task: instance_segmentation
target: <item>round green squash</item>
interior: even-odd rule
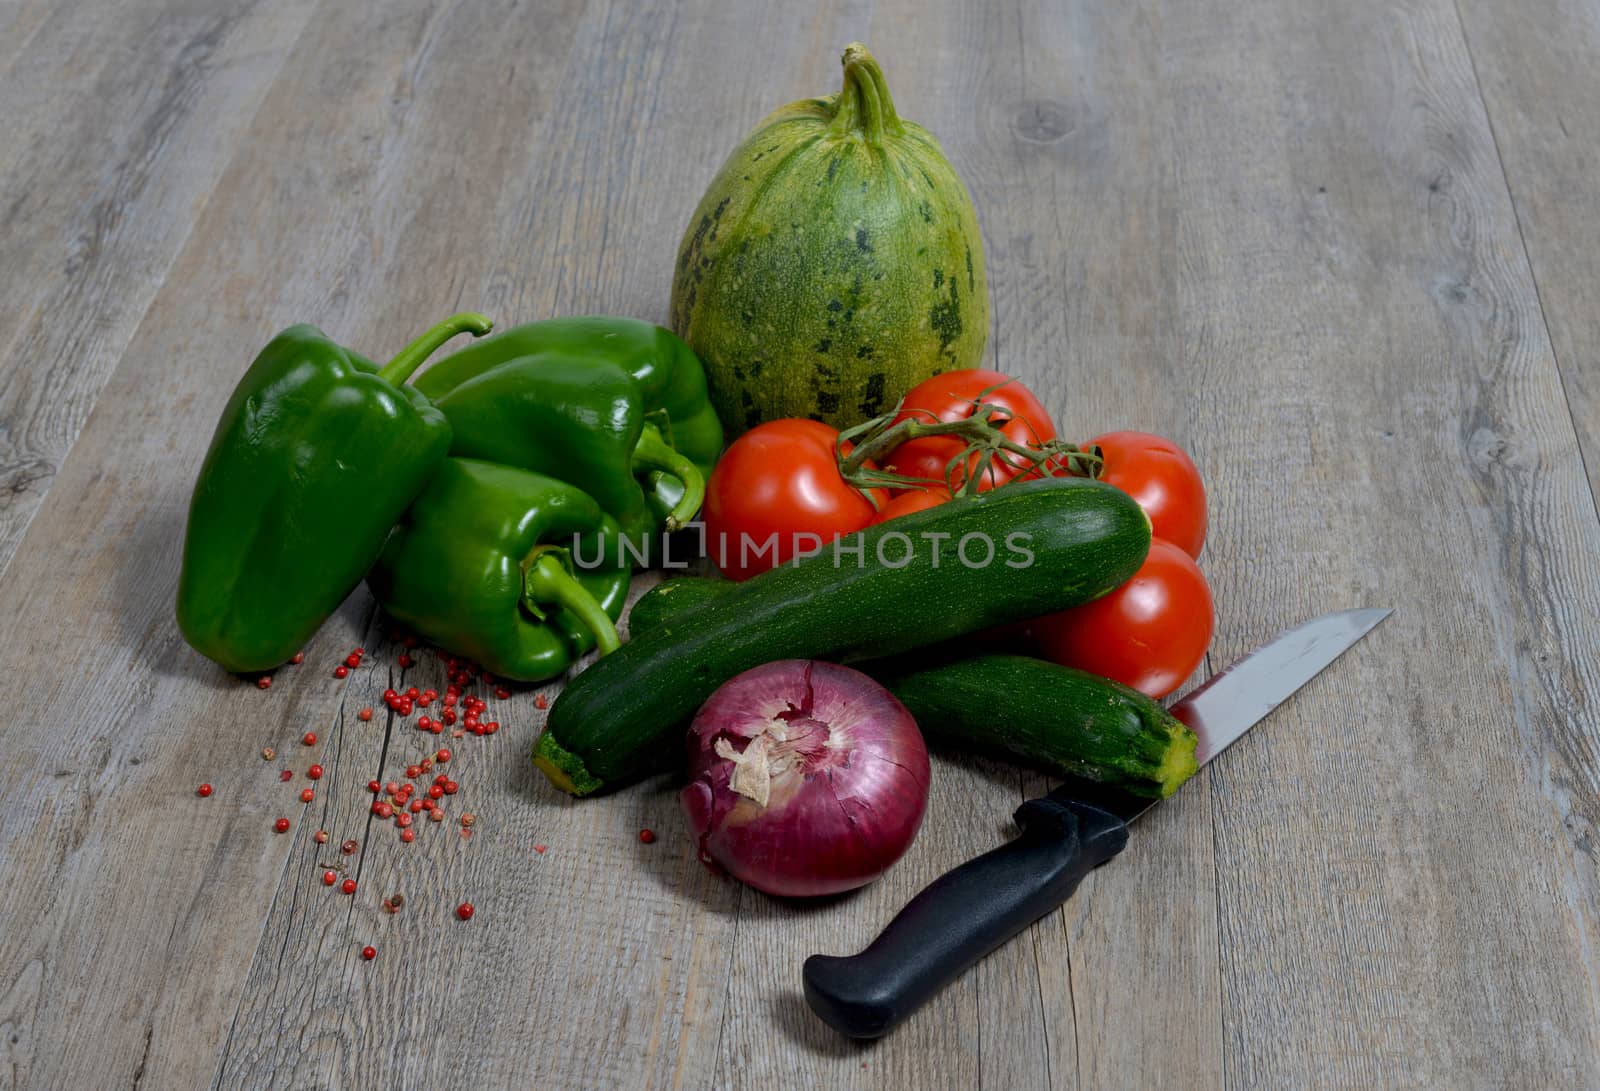
[[[978,366],[988,337],[989,311],[981,238],[970,196],[931,133],[897,116],[880,66],[858,42],[843,51],[844,86],[837,95],[794,102],[769,114],[732,153],[701,200],[680,244],[672,292],[671,325],[704,362],[714,404],[725,427],[736,435],[765,420],[806,416],[844,427],[887,411],[914,384],[938,372]]]

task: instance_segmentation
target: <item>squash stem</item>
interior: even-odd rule
[[[900,135],[904,129],[895,109],[884,75],[877,61],[862,43],[856,42],[847,46],[841,59],[844,70],[843,86],[834,103],[835,115],[829,129],[836,137],[858,132],[870,144],[881,147],[887,135]]]
[[[587,796],[601,789],[605,784],[589,772],[581,758],[564,749],[547,730],[540,738],[534,752],[534,763],[558,788],[575,796]]]

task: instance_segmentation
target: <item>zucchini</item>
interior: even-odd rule
[[[718,599],[635,638],[579,675],[556,700],[534,754],[535,763],[556,785],[577,796],[590,794],[676,765],[684,724],[720,684],[747,669],[779,658],[811,658],[847,662],[909,650],[989,627],[1078,605],[1102,596],[1131,577],[1149,553],[1150,525],[1140,506],[1118,488],[1087,479],[1060,478],[1014,484],[869,527],[792,566],[777,568],[739,584]]]
[[[1151,698],[1129,687],[1094,674],[1015,654],[966,654],[952,642],[938,649],[856,665],[888,688],[908,708],[929,740],[955,748],[1018,761],[1060,775],[1072,775],[1110,784],[1136,795],[1164,798],[1196,772],[1196,734]],[[628,623],[636,636],[654,631],[673,619],[728,593],[737,584],[717,579],[678,579],[659,584],[634,604]]]
[[[655,632],[673,619],[686,615],[693,610],[720,600],[740,585],[736,582],[722,578],[681,577],[665,580],[649,590],[634,603],[626,618],[627,631],[631,640]]]
[[[929,740],[998,757],[1015,759],[1060,775],[1073,775],[1114,785],[1133,794],[1165,798],[1197,771],[1196,734],[1152,699],[1134,689],[1087,672],[1020,655],[986,654],[913,664],[902,658],[865,667],[907,707]]]

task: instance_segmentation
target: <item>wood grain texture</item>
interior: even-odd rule
[[[1225,661],[1268,635],[1275,624],[1328,607],[1380,602],[1399,608],[1390,625],[1213,771],[1228,1082],[1540,1086],[1594,1082],[1596,1007],[1588,869],[1569,833],[1550,772],[1573,738],[1594,739],[1597,723],[1579,700],[1592,681],[1561,691],[1527,668],[1524,646],[1581,663],[1598,615],[1586,606],[1596,595],[1596,524],[1545,330],[1453,7],[1416,2],[1376,10],[1306,4],[1201,10],[1166,21],[1169,92],[1177,103],[1178,263],[1190,394],[1211,422],[1196,447],[1214,485],[1210,568],[1222,613],[1214,658]]]
[[[1557,132],[1593,114],[1583,4],[1555,4],[1530,19],[1478,0],[1349,5],[1202,2],[660,6],[591,0],[241,6],[91,0],[70,20],[35,2],[0,5],[0,183],[0,456],[19,487],[0,512],[0,634],[0,677],[27,681],[26,697],[0,726],[0,775],[11,788],[0,830],[0,1086],[790,1087],[1585,1086],[1600,1082],[1600,939],[1592,840],[1600,816],[1599,522],[1579,451],[1596,433],[1587,328],[1592,194],[1581,147]],[[1361,604],[1399,607],[1386,626],[1138,828],[1128,851],[1031,933],[989,959],[886,1041],[860,1046],[827,1033],[797,993],[803,956],[856,949],[923,883],[1008,835],[1010,811],[1048,782],[1004,764],[939,755],[925,831],[884,881],[824,906],[783,905],[711,875],[693,858],[668,780],[577,804],[554,793],[525,760],[543,716],[534,689],[489,704],[503,731],[457,740],[358,712],[391,685],[441,686],[441,664],[424,654],[410,670],[368,595],[359,591],[267,693],[218,672],[184,646],[170,618],[183,511],[214,418],[248,355],[280,326],[304,319],[377,356],[449,310],[480,306],[503,322],[605,310],[661,320],[682,219],[741,132],[776,104],[834,88],[839,47],[857,37],[873,45],[903,114],[936,131],[973,192],[984,232],[995,316],[990,361],[1038,389],[1073,438],[1120,425],[1163,431],[1189,445],[1209,477],[1218,667],[1306,615]],[[369,815],[368,779],[388,780],[444,742],[462,791],[411,846]],[[369,657],[343,684],[330,668],[357,643]],[[296,798],[312,759],[327,768],[309,807]],[[350,898],[320,882],[328,864],[359,879]]]
[[[1594,62],[1600,54],[1600,7],[1591,0],[1567,0],[1524,7],[1466,1],[1457,4],[1514,205],[1593,490],[1600,488],[1600,332],[1593,320],[1600,294],[1600,231],[1594,175],[1594,149],[1600,139],[1600,77]]]
[[[0,268],[0,359],[10,363],[0,374],[0,568],[10,557],[225,165],[253,111],[312,12],[310,0],[278,4],[200,0],[141,0],[124,4],[87,5],[73,18],[39,3],[0,6],[0,231],[6,246]]]

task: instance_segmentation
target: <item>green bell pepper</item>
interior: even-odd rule
[[[704,479],[709,476],[723,445],[723,429],[708,398],[703,366],[689,346],[669,330],[637,319],[606,316],[587,316],[549,319],[513,327],[442,358],[416,379],[417,388],[436,400],[464,382],[510,360],[524,357],[582,359],[609,362],[630,373],[637,382],[647,418],[656,424],[665,443],[695,464]],[[657,469],[647,476],[646,498],[659,520],[682,502],[683,488],[669,473]]]
[[[452,455],[501,463],[568,481],[588,493],[616,520],[641,560],[649,556],[649,538],[664,525],[674,531],[697,514],[704,495],[704,479],[694,463],[665,443],[655,425],[648,423],[636,380],[618,365],[598,360],[549,354],[511,359],[478,374],[439,395],[435,403],[453,427]],[[684,485],[683,495],[664,519],[658,519],[648,504],[639,479],[653,471],[665,471]]]
[[[333,342],[311,325],[298,325],[281,332],[262,350],[230,396],[202,465],[190,505],[176,605],[179,630],[193,647],[231,671],[254,671],[275,668],[295,654],[360,581],[381,550],[389,530],[447,454],[451,437],[448,421],[407,380],[431,353],[457,333],[485,334],[492,324],[480,314],[461,314],[433,327],[383,367]]]
[[[570,483],[501,464],[448,457],[393,531],[366,582],[388,613],[434,644],[471,659],[498,677],[536,682],[557,676],[593,646],[608,654],[620,645],[613,622],[621,614],[632,570],[621,558],[619,527],[589,495]]]

